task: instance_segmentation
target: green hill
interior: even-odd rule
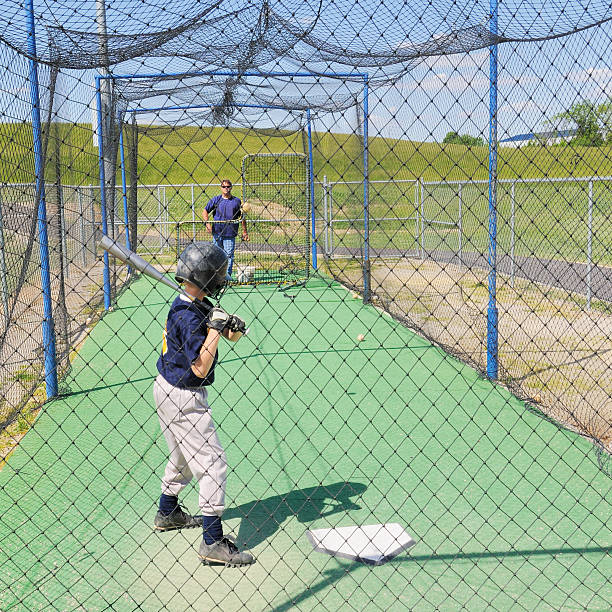
[[[174,184],[215,182],[225,176],[238,181],[242,158],[247,154],[258,153],[305,152],[305,143],[301,134],[287,133],[280,137],[245,129],[179,127],[172,129],[158,127],[139,135],[139,183],[144,184]],[[488,179],[488,148],[372,137],[369,142],[369,168],[371,180],[406,179],[443,180]],[[499,178],[525,178],[612,175],[612,146],[586,147],[533,145],[520,148],[501,148],[499,152]],[[98,184],[98,158],[90,126],[83,124],[56,124],[46,148],[47,156],[59,154],[63,184]],[[362,143],[356,135],[326,133],[315,133],[313,137],[315,174],[319,180],[325,175],[330,180],[360,180],[363,173]],[[34,160],[30,123],[0,123],[0,181],[8,183],[33,182]],[[47,179],[52,179],[54,164],[47,164]]]

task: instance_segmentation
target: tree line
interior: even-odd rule
[[[582,101],[574,103],[569,109],[555,115],[548,123],[556,129],[574,129],[575,132],[569,143],[581,146],[599,146],[612,143],[612,99],[600,104],[590,101]]]
[[[573,145],[595,147],[607,144],[612,144],[612,99],[601,104],[586,100],[576,102],[566,110],[556,114],[546,122],[553,132],[563,133],[567,131],[571,132],[571,137],[565,138],[563,144],[569,143]],[[444,138],[443,144],[459,144],[467,146],[485,146],[485,140],[481,137],[477,137],[466,134],[460,134],[455,131],[449,131]],[[538,142],[538,135],[534,134],[534,144]]]

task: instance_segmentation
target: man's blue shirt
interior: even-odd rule
[[[224,198],[221,194],[211,199],[204,209],[209,213],[213,212],[213,218],[216,222],[212,224],[212,232],[214,236],[218,236],[222,238],[235,238],[238,233],[238,229],[241,212],[241,201],[238,197]],[[224,224],[223,221],[229,221]]]

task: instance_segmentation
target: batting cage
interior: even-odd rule
[[[601,1],[410,2],[194,0],[25,1],[5,0],[0,18],[0,610],[606,610],[612,608],[612,290],[612,8]]]

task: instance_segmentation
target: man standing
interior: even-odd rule
[[[203,211],[203,217],[208,232],[212,234],[214,243],[224,250],[228,257],[228,280],[231,277],[234,259],[235,242],[238,232],[238,226],[241,220],[242,226],[242,240],[248,241],[248,235],[246,221],[242,212],[240,199],[231,194],[232,184],[230,180],[224,178],[221,183],[222,193],[210,200]],[[212,215],[212,223],[209,216]]]

